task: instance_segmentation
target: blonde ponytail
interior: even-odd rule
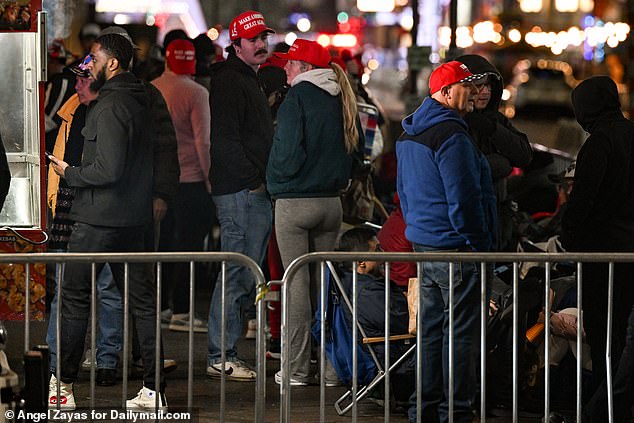
[[[358,114],[356,97],[348,79],[343,69],[337,64],[331,61],[330,66],[334,71],[341,89],[342,94],[341,98],[342,102],[344,133],[344,142],[347,153],[349,154],[358,149],[359,139],[359,135],[357,125]]]

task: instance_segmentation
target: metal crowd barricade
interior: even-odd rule
[[[190,290],[189,304],[190,310],[194,310],[195,277],[194,266],[195,262],[221,262],[221,285],[216,288],[222,290],[222,324],[221,345],[223,362],[220,386],[220,422],[225,422],[225,407],[226,377],[224,370],[226,343],[226,316],[225,309],[226,262],[236,262],[250,269],[255,278],[258,295],[262,294],[266,285],[263,273],[259,266],[249,257],[236,253],[222,253],[213,252],[197,253],[187,252],[183,253],[45,253],[23,254],[0,254],[0,263],[26,263],[26,282],[30,276],[30,263],[56,263],[56,279],[62,282],[57,284],[56,290],[58,303],[57,310],[56,377],[60,381],[61,363],[60,346],[62,293],[63,281],[63,263],[92,263],[91,299],[90,314],[92,323],[90,328],[92,361],[90,377],[90,408],[95,409],[96,317],[96,273],[97,263],[124,263],[124,285],[122,294],[124,315],[123,324],[123,375],[121,407],[124,409],[128,396],[129,338],[129,264],[134,263],[156,264],[155,280],[156,284],[156,361],[155,374],[159,373],[162,363],[160,359],[161,335],[161,304],[162,262],[190,262],[189,284]],[[258,359],[255,389],[254,421],[259,423],[264,422],[265,404],[266,362]],[[194,312],[189,315],[187,409],[191,410],[193,406],[193,349],[194,345],[193,328]],[[256,351],[257,357],[265,357],[265,307],[260,300],[257,305],[257,324]],[[25,325],[24,352],[28,351],[32,342],[30,331],[30,297],[29,289],[25,289]],[[58,398],[60,393],[58,384]]]
[[[351,263],[353,271],[352,328],[352,339],[357,339],[356,269],[358,260],[386,262],[385,281],[389,287],[390,262],[417,262],[419,290],[422,277],[422,262],[449,262],[449,305],[453,304],[454,294],[453,265],[462,262],[480,262],[480,329],[481,333],[480,352],[480,422],[486,422],[486,322],[489,304],[487,292],[487,264],[496,262],[513,263],[512,287],[514,293],[519,293],[519,265],[524,262],[535,262],[543,264],[545,271],[544,291],[545,319],[545,357],[543,413],[547,420],[550,413],[550,374],[548,369],[550,344],[550,294],[551,270],[553,263],[568,262],[576,263],[577,310],[582,310],[583,263],[608,263],[608,286],[606,363],[607,367],[609,423],[613,423],[613,402],[611,366],[612,311],[614,263],[634,262],[634,253],[491,253],[453,252],[389,253],[326,252],[306,254],[293,261],[286,270],[282,281],[271,281],[270,284],[282,284],[282,337],[281,341],[282,381],[280,388],[280,423],[291,423],[290,346],[288,335],[289,324],[288,301],[291,294],[293,278],[302,266],[319,262],[321,270],[321,294],[319,300],[323,312],[325,303],[325,275],[326,261]],[[518,398],[519,388],[518,347],[520,336],[526,336],[519,333],[519,295],[513,295],[513,363],[512,422],[518,423]],[[453,326],[454,322],[453,307],[449,306],[449,422],[453,422],[454,351]],[[582,422],[582,330],[577,330],[576,399],[576,422]],[[325,365],[324,335],[325,331],[325,313],[321,317],[320,376],[320,422],[326,422],[325,383],[324,375]],[[357,342],[352,343],[352,394],[353,400],[351,417],[353,422],[358,420],[357,401]],[[421,410],[422,372],[421,364],[424,351],[417,347],[416,386],[417,399],[416,404],[417,410]],[[390,422],[390,392],[388,371],[384,389],[384,422]],[[417,344],[421,345],[421,321],[422,301],[419,301],[417,315]],[[386,336],[385,345],[386,351],[384,369],[390,369],[389,340]],[[385,333],[389,334],[389,307],[385,307]],[[583,314],[578,312],[577,328],[583,328]],[[258,367],[263,366],[265,359],[264,355],[258,355]],[[385,300],[389,305],[389,289],[386,289]],[[417,423],[421,423],[421,413],[417,413]]]

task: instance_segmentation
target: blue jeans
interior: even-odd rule
[[[98,273],[96,282],[98,299],[96,351],[97,369],[116,369],[122,347],[122,300],[121,295],[114,281],[110,267],[107,265]],[[49,369],[54,374],[56,370],[56,332],[57,290],[52,299],[46,340],[49,347]]]
[[[441,423],[449,420],[448,368],[449,322],[449,263],[441,262],[424,262],[422,280],[419,296],[422,306],[421,318],[422,354],[422,391],[421,396],[423,416],[437,415]],[[473,262],[454,263],[454,361],[453,365],[454,377],[454,422],[472,422],[474,415],[474,407],[477,388],[476,369],[477,345],[478,347],[480,273],[478,264]],[[440,251],[430,247],[414,244],[415,252]],[[410,422],[415,412],[416,391],[409,400],[415,406],[410,409]]]
[[[243,190],[232,194],[213,196],[213,200],[216,206],[218,220],[220,224],[221,250],[225,252],[234,252],[243,254],[251,258],[259,265],[263,263],[272,225],[272,207],[268,193]],[[242,313],[254,297],[255,285],[254,277],[248,269],[236,263],[228,262],[226,268],[225,302],[226,318],[226,357],[229,360],[237,357],[236,344],[242,333]],[[216,364],[221,358],[221,292],[221,274],[219,274],[211,300],[208,323],[208,364]]]

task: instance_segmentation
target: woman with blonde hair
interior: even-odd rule
[[[286,269],[294,259],[311,251],[333,251],[342,221],[341,191],[348,185],[354,154],[359,154],[360,136],[355,95],[342,68],[331,61],[329,52],[316,42],[297,39],[286,54],[274,53],[277,57],[288,60],[285,69],[290,89],[278,112],[278,123],[267,167],[267,188],[275,202],[275,228],[283,265]],[[287,329],[291,347],[290,362],[290,385],[306,385],[315,380],[310,370],[311,342],[310,330],[318,284],[317,273],[311,274],[307,265],[297,273],[290,286],[288,311],[290,324]],[[326,385],[338,384],[336,376],[327,372]],[[277,373],[276,382],[281,383],[281,373]]]

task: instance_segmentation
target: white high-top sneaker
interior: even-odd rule
[[[73,390],[73,383],[64,383],[60,381],[60,395],[59,406],[61,410],[76,410],[76,405]],[[54,375],[51,376],[49,383],[49,388],[48,409],[56,409],[58,404],[57,393],[57,387],[58,381]]]
[[[135,398],[126,401],[126,409],[133,411],[151,411],[155,410],[156,404],[156,398],[157,392],[143,386]],[[159,406],[158,410],[167,411],[167,402],[164,394],[158,392],[159,398]]]

